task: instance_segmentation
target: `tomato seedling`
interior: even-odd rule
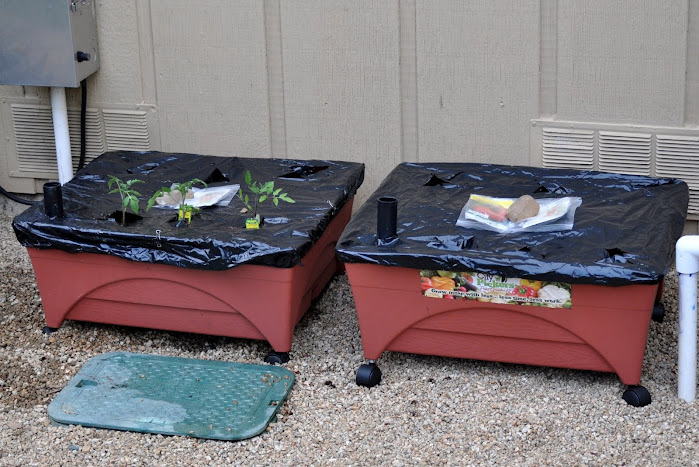
[[[207,187],[207,183],[197,178],[195,178],[189,181],[181,183],[175,183],[171,188],[163,187],[152,195],[147,204],[146,211],[147,211],[156,203],[156,199],[166,194],[173,192],[178,192],[181,196],[178,209],[178,221],[184,220],[188,226],[191,222],[192,216],[201,210],[186,204],[187,194],[195,184],[199,183],[205,187]]]
[[[145,183],[144,181],[137,179],[133,179],[124,181],[113,175],[109,175],[108,188],[110,190],[114,184],[117,188],[112,189],[109,194],[119,193],[121,197],[122,215],[121,225],[126,225],[126,211],[130,207],[134,214],[138,214],[139,197],[143,195],[131,188],[133,184],[140,183]]]
[[[252,199],[247,193],[243,194],[242,186],[238,192],[238,196],[249,212],[252,212],[252,217],[257,218],[257,209],[259,204],[270,198],[276,207],[280,200],[290,203],[295,203],[295,200],[289,197],[287,193],[283,193],[281,188],[274,188],[274,181],[270,181],[263,183],[257,181],[253,181],[249,169],[245,174],[245,182],[249,191],[253,194]],[[249,203],[254,199],[254,206]]]

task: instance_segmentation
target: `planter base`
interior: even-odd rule
[[[633,285],[616,287],[576,284],[572,286],[573,306],[567,309],[480,302],[475,300],[449,300],[426,297],[421,294],[419,271],[406,268],[347,263],[346,267],[355,300],[361,333],[364,355],[369,360],[377,360],[384,351],[391,351],[608,372],[616,373],[624,384],[635,385],[639,383],[651,314],[659,291],[659,285]],[[389,284],[380,288],[375,284]]]
[[[57,250],[43,250],[28,248],[42,300],[47,328],[59,328],[65,319],[214,335],[264,340],[268,341],[276,352],[290,352],[295,326],[332,277],[342,268],[335,258],[335,244],[351,216],[352,204],[351,199],[333,219],[317,242],[296,266],[286,269],[254,265],[243,265],[223,271],[210,271],[131,261],[106,255],[87,253],[72,254]]]

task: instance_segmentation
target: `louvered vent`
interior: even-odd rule
[[[651,172],[651,156],[652,134],[646,133],[635,133],[599,131],[599,171],[650,176]]]
[[[56,152],[51,108],[47,106],[35,105],[12,105],[13,126],[17,153],[17,167],[22,176],[42,178],[54,178],[57,174]],[[87,109],[86,114],[86,162],[90,160],[104,152],[105,146],[103,140],[102,126],[99,109]],[[71,141],[71,152],[74,169],[78,166],[80,154],[80,110],[68,109],[69,132]]]
[[[658,176],[679,178],[685,181],[689,185],[690,191],[690,201],[688,213],[693,214],[699,214],[699,136],[662,135],[658,134],[656,137],[656,173]]]
[[[587,130],[556,128],[542,128],[543,163],[544,167],[559,168],[592,169],[594,164],[594,131]]]
[[[12,105],[12,113],[15,139],[17,151],[17,159],[19,171],[30,173],[44,173],[48,171],[57,170],[55,145],[51,113],[50,108],[41,106],[24,106]]]
[[[692,128],[670,127],[633,126],[587,122],[536,120],[532,122],[532,135],[530,151],[534,163],[537,155],[541,156],[542,167],[588,169],[609,172],[681,179],[688,183],[690,196],[688,212],[690,219],[699,219],[699,129]]]
[[[105,148],[102,123],[98,110],[94,110],[86,109],[86,141],[85,162],[86,164],[106,151]],[[74,171],[77,171],[80,157],[80,142],[81,138],[80,129],[80,112],[77,110],[68,110],[69,132],[71,143],[71,153]]]
[[[57,179],[56,152],[51,109],[49,105],[17,103],[10,104],[15,141],[16,157],[10,154],[8,159],[12,177],[21,177],[43,179]],[[86,163],[108,150],[124,150],[147,151],[151,149],[151,138],[147,111],[139,111],[89,108],[86,112]],[[68,118],[72,157],[74,170],[77,169],[80,156],[80,109],[68,109]]]
[[[105,109],[103,112],[107,147],[109,151],[120,150],[145,151],[150,150],[150,140],[147,122],[147,116],[145,111],[131,111],[109,110]]]

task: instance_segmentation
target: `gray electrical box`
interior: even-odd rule
[[[0,84],[59,87],[79,87],[80,81],[99,69],[99,60],[94,0],[0,0]]]

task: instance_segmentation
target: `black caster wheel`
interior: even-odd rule
[[[662,323],[665,315],[665,310],[664,306],[661,302],[657,302],[654,306],[652,312],[652,320],[659,323]]]
[[[281,352],[271,351],[264,359],[265,362],[273,365],[277,364],[281,364],[289,362],[290,358],[288,352]]]
[[[381,380],[382,375],[380,370],[375,363],[370,363],[368,364],[362,364],[357,371],[356,378],[356,384],[362,386],[368,387],[370,388],[379,384]]]
[[[48,327],[50,326],[45,326],[42,330],[43,334],[49,335],[58,330],[58,328]]]
[[[624,392],[622,398],[629,404],[635,407],[643,407],[651,403],[651,396],[648,390],[643,386],[638,385],[636,386],[629,386]]]

